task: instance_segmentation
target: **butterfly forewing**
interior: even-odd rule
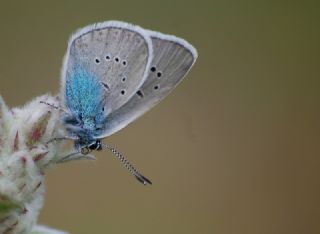
[[[103,94],[103,100],[105,100],[105,108],[106,114],[110,114],[123,105],[136,93],[139,88],[145,81],[152,57],[152,43],[149,37],[144,30],[139,27],[120,22],[109,21],[109,22],[89,26],[81,30],[70,39],[62,73],[62,89],[63,93],[62,97],[65,104],[68,108],[76,106],[77,110],[89,108],[90,104],[94,104],[93,98],[87,98],[95,95],[95,89],[98,95]],[[81,93],[77,93],[73,95],[69,102],[66,98],[69,92],[72,95],[71,89],[82,90]],[[66,85],[75,76],[83,76],[79,82],[73,82],[70,86]],[[97,83],[103,87],[103,91],[99,93]],[[86,77],[90,77],[91,81],[85,82]],[[84,89],[89,85],[92,89]],[[82,89],[77,86],[83,86]]]
[[[145,31],[149,34],[152,41],[153,49],[153,59],[148,70],[148,75],[146,80],[140,88],[136,92],[134,96],[126,103],[108,116],[104,131],[99,137],[106,137],[121,129],[136,119],[159,102],[172,91],[183,78],[191,68],[197,57],[197,51],[188,43],[185,40],[151,31]]]

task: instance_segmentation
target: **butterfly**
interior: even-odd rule
[[[85,155],[94,150],[100,150],[104,147],[100,140],[120,130],[150,109],[170,93],[189,71],[197,58],[197,52],[195,48],[183,39],[142,28],[128,23],[117,21],[108,21],[88,26],[79,30],[70,38],[61,73],[61,90],[60,97],[62,107],[64,111],[62,119],[67,132],[74,141],[74,146],[78,153]],[[121,160],[130,172],[143,184],[151,184],[151,181],[142,175],[113,147],[105,145],[107,149],[111,150],[117,158]]]

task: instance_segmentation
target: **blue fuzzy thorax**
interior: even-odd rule
[[[104,94],[104,88],[95,76],[91,73],[84,69],[80,68],[76,68],[71,72],[69,73],[66,82],[66,105],[70,112],[65,119],[67,126],[68,131],[81,138],[83,142],[82,144],[90,143],[93,139],[96,132],[103,123],[105,119],[104,112],[105,99]]]

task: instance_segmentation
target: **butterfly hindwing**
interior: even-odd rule
[[[103,133],[100,137],[105,137],[110,135],[121,129],[139,117],[159,102],[173,90],[189,71],[197,58],[197,53],[193,46],[184,40],[173,36],[166,35],[156,32],[146,30],[152,40],[153,50],[153,59],[150,67],[148,70],[148,74],[147,78],[141,87],[136,92],[134,96],[126,103],[107,117],[107,123],[104,128]]]

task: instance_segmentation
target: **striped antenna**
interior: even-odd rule
[[[109,145],[105,145],[105,147],[109,150],[115,155],[117,159],[119,159],[132,175],[134,175],[136,179],[144,185],[150,184],[151,186],[152,182],[150,180],[145,177],[133,166],[132,165],[122,154],[113,147]]]

